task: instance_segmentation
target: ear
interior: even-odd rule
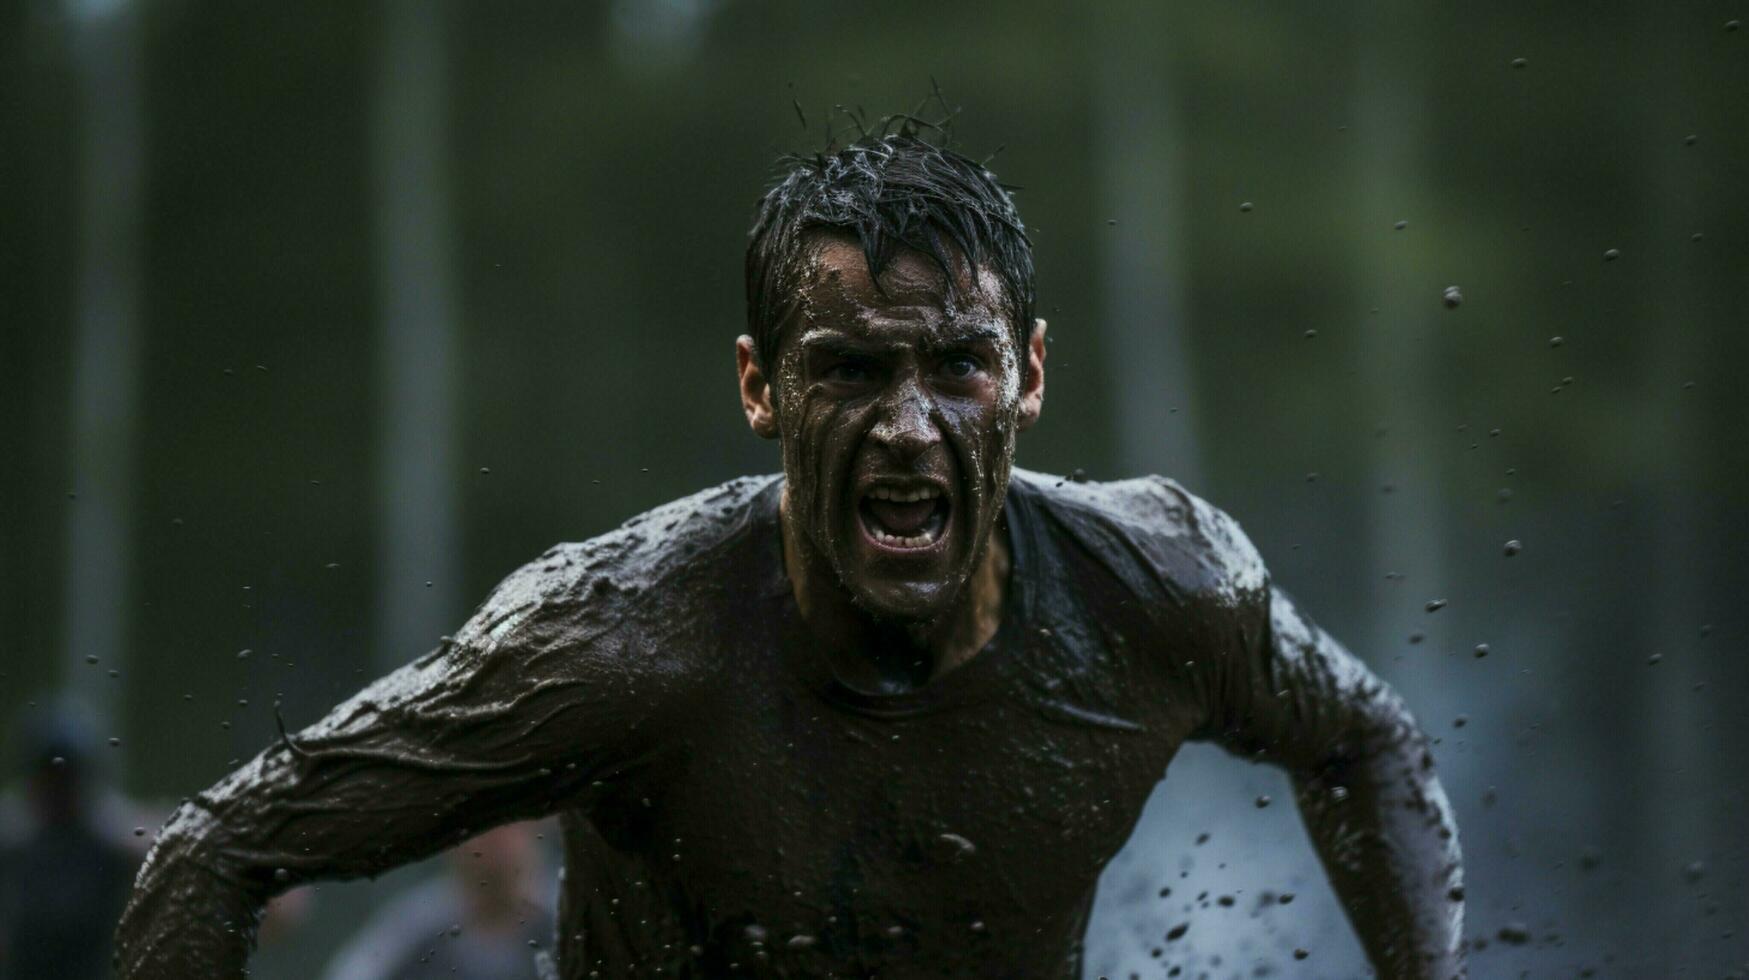
[[[742,405],[749,425],[754,433],[766,439],[777,438],[779,434],[774,409],[771,400],[771,388],[755,358],[752,337],[743,334],[736,341],[736,359]]]
[[[1041,413],[1044,390],[1044,374],[1046,322],[1043,318],[1034,320],[1034,326],[1027,345],[1025,371],[1022,384],[1018,428],[1023,431],[1036,423]]]

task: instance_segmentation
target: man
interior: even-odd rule
[[[96,980],[109,975],[110,935],[146,848],[129,836],[128,828],[143,821],[133,804],[111,788],[99,760],[100,740],[78,702],[59,699],[29,713],[18,732],[26,769],[21,794],[0,797],[0,978],[54,977],[69,980]]]
[[[457,635],[195,798],[172,817],[141,876],[117,937],[124,978],[236,977],[244,966],[255,909],[273,891],[316,878],[367,875],[430,854],[494,824],[560,812],[567,850],[557,951],[562,976],[1073,977],[1095,881],[1184,740],[1201,737],[1290,769],[1312,838],[1380,975],[1443,978],[1461,974],[1461,867],[1454,825],[1423,737],[1396,697],[1271,586],[1255,551],[1229,517],[1164,478],[1076,484],[1011,469],[1017,434],[1039,419],[1044,389],[1045,323],[1034,320],[1031,250],[1011,198],[984,167],[912,136],[874,136],[796,166],[762,201],[747,253],[749,332],[735,347],[743,406],[752,430],[781,444],[783,476],[740,479],[649,512],[588,543],[560,546],[508,577]]]
[[[497,827],[452,850],[448,856],[449,873],[423,883],[390,902],[340,951],[325,975],[326,980],[413,980],[440,976],[449,980],[537,980],[536,963],[529,948],[550,941],[555,929],[550,875],[538,881],[544,862],[536,831],[539,824],[522,822]]]

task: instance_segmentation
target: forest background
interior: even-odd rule
[[[273,737],[273,703],[297,726],[454,628],[497,580],[556,541],[589,538],[656,504],[779,462],[740,418],[729,364],[743,316],[741,256],[752,207],[780,153],[806,151],[942,90],[958,146],[1019,187],[1051,338],[1046,415],[1021,443],[1021,466],[1100,479],[1161,471],[1236,515],[1287,590],[1404,694],[1429,732],[1462,829],[1476,976],[1710,976],[1748,968],[1749,661],[1749,478],[1743,430],[1749,415],[1749,38],[1742,4],[1015,3],[989,7],[893,0],[878,5],[694,0],[533,3],[0,0],[0,736],[37,704],[72,692],[113,738],[109,771],[130,796],[166,805],[207,785]],[[1295,817],[1281,776],[1194,746],[1183,754],[1103,880],[1089,941],[1088,975],[1161,976],[1169,964],[1239,976],[1299,945],[1320,976],[1355,975],[1363,964]],[[374,883],[320,887],[301,940],[264,957],[256,976],[307,976],[370,905],[422,869]],[[1159,959],[1162,933],[1192,906],[1197,927]],[[1297,892],[1297,905],[1258,912],[1263,890]],[[1239,901],[1202,910],[1201,890]]]

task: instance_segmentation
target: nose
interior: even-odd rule
[[[905,381],[881,406],[879,419],[870,434],[872,439],[893,455],[898,462],[909,463],[943,440],[935,420],[933,402],[915,381]]]

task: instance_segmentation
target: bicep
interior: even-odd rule
[[[1399,704],[1393,692],[1356,657],[1308,617],[1285,592],[1272,586],[1218,661],[1217,672],[1207,691],[1207,720],[1200,735],[1237,754],[1279,764],[1293,770],[1312,770],[1363,752],[1361,743],[1398,714]]]

